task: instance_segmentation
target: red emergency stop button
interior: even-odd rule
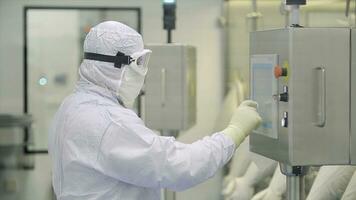
[[[274,72],[275,78],[277,78],[277,79],[281,77],[282,76],[287,76],[287,69],[285,68],[283,68],[278,65],[276,67],[275,65]]]

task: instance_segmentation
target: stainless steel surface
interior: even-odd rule
[[[186,45],[172,44],[162,44],[158,45],[147,45],[147,48],[151,49],[153,52],[150,59],[148,72],[145,83],[145,107],[144,118],[147,126],[153,129],[160,130],[186,130],[195,124],[196,118],[196,51],[194,47]]]
[[[351,59],[352,57],[351,66],[351,115],[351,133],[350,140],[351,146],[350,150],[351,156],[350,156],[352,164],[356,165],[356,29],[352,29],[352,36],[351,38],[352,42]]]
[[[24,139],[25,129],[26,128],[30,128],[32,124],[33,120],[31,115],[16,115],[4,114],[0,114],[0,146],[1,148],[6,147],[19,146],[21,147],[25,145]],[[2,164],[4,163],[0,162],[0,166],[4,165]]]
[[[0,153],[1,157],[0,162],[0,169],[3,170],[29,169],[32,169],[34,166],[34,162],[33,157],[25,156],[23,153],[23,147],[28,144],[24,143],[24,133],[25,128],[30,128],[32,124],[33,120],[31,115],[26,114],[22,115],[0,114]]]
[[[278,102],[278,118],[282,121],[284,113],[288,111],[288,128],[279,125],[277,139],[268,138],[262,135],[252,134],[250,138],[250,147],[252,151],[281,162],[294,166],[337,164],[349,164],[349,154],[350,150],[349,143],[350,138],[349,131],[350,123],[349,119],[350,107],[349,103],[350,95],[349,91],[350,87],[350,60],[349,56],[350,48],[350,29],[336,28],[291,28],[286,29],[255,32],[251,33],[251,55],[270,54],[278,54],[280,65],[288,69],[288,77],[279,77],[279,92],[283,91],[284,85],[289,87],[289,102]]]
[[[289,18],[290,16],[289,20],[290,26],[295,25],[299,25],[300,21],[300,6],[298,5],[290,5],[290,11]]]
[[[33,121],[31,115],[20,115],[18,116],[16,115],[0,114],[0,128],[19,127],[30,127]]]
[[[287,199],[290,200],[304,200],[305,198],[305,182],[304,178],[309,168],[308,167],[298,166],[293,166],[287,165],[283,163],[279,163],[280,169],[282,173],[282,174],[286,175],[287,187]]]
[[[166,91],[165,93],[166,89],[166,70],[167,69],[163,68],[161,70],[161,92],[162,90],[161,99],[161,104],[163,108],[165,106],[166,98]]]
[[[304,180],[304,176],[288,176],[286,177],[287,183],[287,199],[290,200],[304,200],[305,198],[305,191]]]
[[[287,176],[305,176],[307,173],[309,169],[309,167],[301,166],[291,166],[287,164],[283,163],[279,163],[280,169],[282,173],[283,174]]]

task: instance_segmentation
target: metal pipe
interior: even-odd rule
[[[167,29],[167,43],[172,43],[172,30],[171,29]]]
[[[258,21],[257,23],[258,18],[256,14],[258,13],[257,12],[257,0],[252,0],[252,12],[255,16],[256,15],[256,16],[252,18],[252,31],[256,31],[258,28],[258,23],[257,25]]]
[[[300,6],[298,5],[290,5],[290,15],[289,13],[290,19],[289,18],[290,23],[290,26],[299,25],[300,23]]]
[[[346,0],[346,5],[345,16],[348,17],[349,17],[349,13],[351,0]]]
[[[305,198],[305,189],[304,180],[304,176],[287,176],[287,194],[288,200],[304,200]]]
[[[304,166],[292,166],[282,163],[280,163],[280,167],[281,171],[285,176],[286,174],[287,188],[287,194],[288,200],[304,200],[305,198],[305,194],[304,177],[307,173],[308,169],[308,167]]]

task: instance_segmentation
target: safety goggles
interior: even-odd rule
[[[138,66],[143,67],[141,66],[147,67],[151,53],[152,53],[152,51],[148,49],[144,49],[143,51],[139,52],[137,52],[131,55],[131,57],[133,61]]]
[[[144,49],[143,51],[135,53],[134,54],[130,56],[120,52],[117,53],[116,56],[112,56],[94,53],[86,52],[84,54],[84,59],[99,61],[113,63],[116,68],[120,68],[124,65],[129,65],[134,62],[135,62],[137,66],[142,66],[147,67],[150,55],[151,55],[152,51],[147,49]]]

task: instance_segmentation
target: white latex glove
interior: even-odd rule
[[[344,193],[341,200],[355,200],[356,198],[356,173],[355,171]]]
[[[355,166],[324,166],[320,168],[317,177],[314,182],[310,192],[306,200],[330,200],[341,199],[342,196],[346,188],[350,181],[351,177],[355,171]]]
[[[253,101],[249,100],[242,102],[238,108],[235,111],[229,124],[227,128],[222,131],[224,134],[231,138],[232,138],[236,145],[237,146],[239,146],[246,137],[255,129],[259,126],[262,120],[256,110],[257,108],[257,103]]]
[[[244,176],[232,179],[233,178],[229,178],[225,179],[225,185],[223,192],[222,192],[225,200],[250,200],[252,197],[254,193],[254,188],[259,182],[263,180],[268,176],[272,174],[276,166],[276,163],[271,164],[271,166],[266,168],[266,170],[261,170],[252,162],[249,166]]]
[[[228,175],[234,177],[239,177],[243,176],[246,172],[251,162],[251,156],[249,150],[249,141],[248,136],[240,145],[236,150],[231,161],[231,163],[230,170]]]
[[[229,90],[224,100],[222,109],[221,109],[219,114],[217,118],[217,122],[214,129],[214,133],[222,130],[229,125],[231,119],[237,106],[243,101],[243,90],[242,83],[238,81],[238,77],[236,77],[235,81],[229,85]],[[230,163],[229,167],[229,171],[228,175],[224,179],[224,185],[223,190],[228,182],[236,177],[240,177],[244,175],[251,161],[249,150],[249,142],[247,137],[244,142],[240,144],[239,148],[237,148]]]
[[[268,187],[264,190],[256,194],[252,199],[253,200],[282,200],[283,198],[283,194],[287,193],[286,192],[286,177],[281,172],[279,166],[277,166],[271,181]]]
[[[238,178],[235,178],[229,181],[227,185],[223,191],[223,195],[225,200],[250,200],[253,195],[254,191],[254,189],[252,185],[244,178],[242,177]]]

